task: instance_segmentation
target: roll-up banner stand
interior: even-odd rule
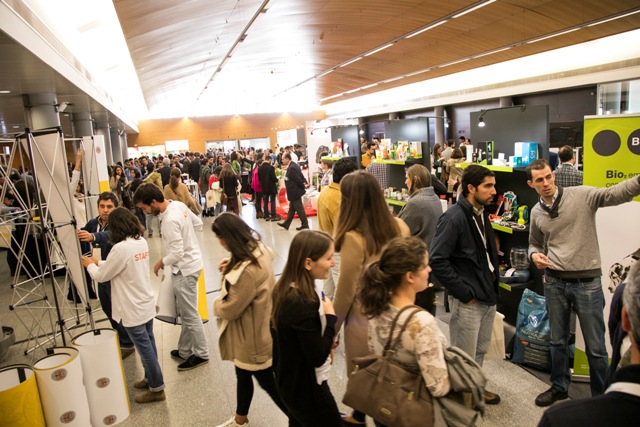
[[[45,422],[44,415],[42,409],[41,401],[34,371],[28,365],[12,365],[0,369],[0,418],[0,427],[45,427]]]
[[[118,340],[117,332],[112,329],[100,329],[92,331],[87,331],[74,338],[73,345],[79,350],[84,376],[84,381],[90,409],[92,426],[116,425],[126,419],[130,413],[130,408]]]
[[[85,271],[81,263],[80,246],[75,227],[63,225],[69,224],[73,216],[72,195],[69,186],[69,179],[64,144],[60,132],[44,133],[30,139],[33,146],[33,161],[37,172],[37,178],[52,221],[56,224],[56,235],[67,262],[67,268],[83,302],[87,303],[88,299],[85,293],[86,287],[80,285],[85,283]],[[27,136],[20,139],[24,149],[29,152]]]
[[[89,407],[86,391],[83,382],[83,370],[78,351],[72,348],[58,348],[56,353],[43,357],[34,364],[34,369],[47,427],[62,426],[70,426],[85,427],[91,425]]]
[[[599,187],[609,187],[640,174],[640,115],[611,115],[607,116],[586,116],[584,124],[584,185]],[[628,264],[640,247],[640,227],[636,226],[640,213],[640,197],[636,197],[633,202],[613,207],[601,208],[596,213],[596,228],[599,244],[603,276],[602,281],[606,304],[604,310],[605,325],[607,324],[611,299],[616,286],[621,282],[621,278],[628,269]],[[574,361],[574,376],[589,376],[589,369],[582,332],[577,327],[576,336],[576,345]],[[609,355],[611,351],[607,330],[605,338]]]
[[[181,324],[181,319],[177,310],[174,291],[173,290],[170,271],[162,270],[161,283],[159,287],[156,302],[156,319],[165,322],[177,325]],[[197,303],[198,311],[204,324],[209,321],[206,294],[206,289],[204,275],[204,269],[202,269],[198,281],[198,299]]]

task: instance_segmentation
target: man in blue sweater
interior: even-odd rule
[[[602,188],[583,186],[563,188],[556,185],[555,176],[546,160],[536,160],[526,168],[528,183],[540,196],[539,202],[532,208],[529,242],[529,256],[538,269],[544,269],[543,282],[551,330],[551,377],[552,387],[538,396],[535,402],[537,406],[548,406],[559,400],[566,399],[571,379],[569,360],[569,340],[570,314],[573,308],[577,314],[585,342],[590,374],[591,395],[603,394],[607,375],[608,357],[605,342],[605,327],[603,309],[605,304],[601,281],[601,262],[596,229],[595,214],[600,207],[613,206],[628,202],[640,194],[640,177],[635,177],[610,187]]]
[[[83,254],[91,253],[102,260],[106,259],[112,247],[109,241],[108,220],[109,215],[118,205],[118,200],[114,193],[110,192],[102,192],[98,198],[98,208],[99,216],[88,221],[86,225],[78,232],[78,237],[81,242],[81,249]],[[98,283],[98,295],[102,308],[113,328],[118,334],[122,359],[124,359],[136,351],[133,344],[126,330],[122,324],[113,320],[112,315],[111,292],[111,282],[105,282],[103,283]],[[100,252],[99,257],[96,252]]]

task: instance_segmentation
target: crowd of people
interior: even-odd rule
[[[262,241],[259,234],[238,216],[238,168],[243,156],[233,153],[218,175],[220,189],[225,192],[227,211],[213,220],[212,231],[231,256],[220,263],[221,292],[212,309],[218,320],[218,342],[222,358],[235,364],[238,394],[235,413],[223,427],[249,426],[248,414],[253,394],[253,376],[295,426],[365,426],[367,415],[356,410],[341,415],[328,383],[334,347],[343,339],[348,377],[354,372],[353,358],[386,351],[381,347],[395,331],[390,327],[404,307],[417,304],[424,309],[410,319],[409,333],[402,336],[393,358],[420,373],[432,397],[446,396],[450,388],[444,350],[449,344],[460,348],[481,366],[490,342],[498,295],[498,252],[486,206],[494,202],[496,179],[492,171],[480,165],[469,165],[456,179],[460,195],[454,205],[444,213],[433,186],[433,173],[420,164],[406,170],[407,203],[396,218],[388,210],[377,177],[345,158],[331,165],[331,182],[322,190],[318,202],[319,231],[310,230],[299,201],[307,186],[290,152],[284,152],[280,160],[287,169],[286,189],[291,204],[290,215],[280,226],[287,229],[296,211],[303,222],[289,249],[289,255],[281,277],[276,282],[271,264],[273,253]],[[570,380],[567,353],[569,309],[576,311],[585,330],[593,399],[603,406],[615,401],[615,394],[601,399],[606,389],[607,367],[599,257],[594,230],[596,209],[625,202],[640,194],[640,182],[637,177],[608,188],[555,185],[556,177],[546,160],[537,160],[527,168],[528,183],[541,197],[531,214],[530,258],[536,267],[544,270],[544,282],[551,322],[552,387],[537,397],[535,404],[544,407],[566,398]],[[196,308],[196,284],[203,263],[193,232],[203,222],[179,198],[180,189],[172,182],[162,191],[155,183],[142,183],[129,200],[146,215],[162,217],[161,229],[167,255],[156,263],[152,271],[169,268],[183,322],[178,348],[170,354],[183,362],[178,369],[192,369],[209,361],[204,329]],[[127,262],[118,257],[116,273],[111,260],[127,251],[130,259],[148,251],[139,227],[118,232],[103,263],[94,258],[84,258],[90,274],[99,281],[112,280],[112,320],[122,327],[142,357],[146,377],[135,386],[149,389],[135,400],[147,403],[165,399],[162,375],[157,365],[152,326],[143,309],[134,320],[125,316],[131,301],[121,301],[127,291],[115,291],[135,277],[143,307],[148,295],[148,278],[140,281],[134,268],[125,273]],[[276,181],[269,151],[256,153],[250,169],[257,218],[274,219],[273,204],[269,207]],[[452,313],[448,342],[435,321],[434,280],[446,287]],[[561,405],[543,417],[540,425],[553,425],[564,417]],[[568,243],[557,230],[575,229],[581,244]],[[638,314],[630,313],[623,308],[622,325],[631,331]],[[502,397],[484,389],[484,402],[497,405]],[[126,213],[135,218],[129,209],[113,209],[115,216]],[[453,148],[447,162],[456,161],[458,148]],[[212,167],[218,161],[208,157],[202,167]],[[622,368],[623,378],[634,375],[633,369]],[[325,281],[323,290],[314,287],[315,279]],[[567,410],[575,414],[578,403],[570,404]],[[169,180],[180,178],[174,167]],[[590,256],[579,256],[575,251],[589,252]],[[115,202],[126,204],[121,196]]]
[[[99,216],[88,221],[77,235],[86,248],[82,263],[98,285],[98,296],[110,322],[118,332],[122,357],[138,352],[144,368],[144,377],[133,386],[144,391],[134,399],[141,404],[165,400],[165,386],[153,334],[154,296],[149,274],[168,274],[182,321],[180,337],[170,356],[179,361],[178,370],[192,370],[209,362],[210,354],[206,332],[197,307],[197,287],[204,263],[195,232],[204,226],[200,215],[214,214],[211,231],[230,256],[220,261],[221,291],[214,303],[221,359],[234,362],[237,381],[236,411],[222,427],[249,426],[249,411],[254,391],[253,377],[289,419],[289,426],[365,426],[367,414],[354,410],[342,415],[328,384],[335,348],[343,340],[348,378],[356,369],[352,359],[373,353],[384,355],[384,344],[398,332],[392,325],[409,318],[408,306],[419,305],[391,358],[420,375],[432,399],[444,396],[451,390],[444,350],[450,345],[459,347],[481,366],[490,343],[498,295],[498,252],[487,209],[496,196],[496,177],[490,169],[471,164],[455,179],[459,198],[444,214],[434,187],[434,174],[446,171],[414,165],[406,170],[407,202],[396,218],[387,207],[380,182],[370,170],[360,170],[346,157],[331,165],[331,179],[318,198],[318,230],[311,230],[300,200],[308,185],[295,161],[301,157],[288,147],[279,157],[269,150],[244,153],[173,156],[156,159],[156,164],[144,157],[112,168],[111,192],[102,193],[97,202]],[[614,375],[608,371],[599,252],[594,220],[597,208],[622,204],[640,195],[639,176],[610,187],[560,186],[547,160],[536,160],[526,168],[529,186],[537,192],[540,202],[532,209],[529,254],[535,267],[544,271],[543,279],[551,327],[551,388],[538,396],[534,403],[544,408],[569,397],[569,313],[575,310],[583,326],[593,399],[560,404],[546,412],[539,425],[584,425],[593,420],[628,422],[637,418],[640,399],[640,262],[629,273],[617,324],[628,333],[632,344],[629,361]],[[287,261],[277,281],[272,268],[273,252],[240,216],[242,175],[253,191],[257,219],[279,221],[274,202],[277,185],[274,162],[287,167],[285,185],[290,204],[289,217],[276,225],[288,229],[296,212],[302,223],[290,244]],[[185,173],[206,192],[218,189],[227,208],[223,214],[218,206],[200,209],[180,178]],[[448,341],[435,320],[434,281],[446,288],[452,313]],[[156,217],[165,255],[152,265],[144,232],[152,238],[151,220]],[[458,147],[433,151],[439,165],[459,159]],[[571,174],[572,156],[561,152],[562,172]],[[499,404],[502,396],[484,389],[484,403]],[[314,285],[316,279],[324,282],[322,290]]]

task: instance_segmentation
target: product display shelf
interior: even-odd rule
[[[472,164],[477,164],[485,167],[490,170],[497,172],[513,172],[514,168],[510,166],[486,165],[488,164],[480,163],[457,163],[455,166],[459,168],[463,168],[463,169],[468,167]]]
[[[514,228],[504,225],[497,223],[493,223],[492,221],[492,228],[495,230],[503,232],[508,234],[519,233],[528,233],[529,231],[529,227],[530,226],[526,225],[522,229],[518,228]]]
[[[379,159],[377,158],[373,161],[376,163],[387,164],[400,165],[404,165],[408,163],[412,164],[418,161],[422,160],[422,158],[417,157],[419,158],[409,158],[405,161],[406,160],[401,160]]]
[[[390,205],[396,206],[403,207],[405,206],[406,202],[393,199],[385,199],[386,203]]]

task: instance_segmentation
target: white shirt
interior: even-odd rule
[[[100,261],[98,267],[94,264],[89,265],[87,269],[92,278],[99,282],[111,281],[112,316],[114,321],[121,322],[126,327],[130,327],[142,325],[155,317],[155,294],[150,282],[149,252],[146,240],[142,238],[136,239],[129,238],[114,245],[105,261]]]
[[[187,276],[199,273],[203,266],[202,257],[195,233],[195,229],[202,230],[203,223],[199,217],[192,213],[190,209],[183,203],[178,201],[171,201],[164,212],[160,214],[162,223],[162,237],[165,247],[167,255],[162,259],[166,270],[169,266],[173,274],[181,272],[183,276]]]
[[[292,151],[288,154],[290,154],[291,158],[292,161],[298,163],[298,159],[299,161],[297,154],[294,152]]]

